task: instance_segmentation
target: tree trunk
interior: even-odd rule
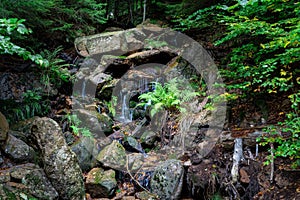
[[[145,21],[146,17],[146,6],[147,0],[144,0],[143,11],[143,23]]]

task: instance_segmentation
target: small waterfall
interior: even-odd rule
[[[84,79],[82,83],[82,87],[81,94],[82,99],[85,99],[86,95],[86,79]]]
[[[133,121],[133,109],[130,109],[129,112],[129,117],[130,121]]]
[[[99,104],[97,107],[98,114],[99,112],[101,115],[101,109]]]
[[[138,90],[142,93],[148,92],[149,90],[148,83],[148,79],[146,78],[142,78],[138,80],[138,82],[137,86]]]
[[[121,113],[120,120],[123,122],[127,123],[132,121],[132,117],[130,113],[129,104],[128,99],[127,101],[128,95],[126,92],[125,94],[121,93],[120,95],[122,103],[121,104]]]
[[[151,99],[147,100],[149,101],[144,105],[144,111],[146,111],[147,107],[151,106]]]

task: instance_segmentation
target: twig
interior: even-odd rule
[[[150,194],[155,196],[156,199],[158,197],[156,195],[152,193],[140,184],[132,175],[129,169],[128,164],[129,166],[128,159],[129,161],[128,156],[127,154],[126,157],[126,168],[127,172],[133,181],[134,181],[145,191]]]

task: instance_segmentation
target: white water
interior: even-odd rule
[[[85,99],[86,95],[86,80],[84,79],[82,83],[82,89],[81,93],[82,99]]]
[[[122,103],[121,101],[121,112],[120,121],[124,123],[127,123],[132,121],[132,116],[130,112],[129,105],[129,101],[127,100],[128,96],[127,92],[126,94],[121,93],[120,95]]]

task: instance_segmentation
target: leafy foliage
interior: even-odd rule
[[[112,96],[111,101],[104,101],[104,103],[107,107],[109,112],[112,116],[113,117],[115,117],[116,113],[115,106],[117,103],[117,98],[116,96]]]
[[[42,99],[41,95],[45,88],[49,95],[50,85],[59,86],[63,82],[70,81],[71,77],[62,60],[57,58],[57,54],[61,49],[59,48],[52,52],[46,50],[40,54],[34,54],[26,49],[15,44],[11,40],[11,36],[15,36],[15,34],[27,34],[31,33],[31,30],[27,29],[23,23],[26,20],[21,20],[13,18],[11,19],[0,19],[0,54],[7,54],[16,55],[21,57],[25,60],[29,60],[33,61],[40,70],[41,76],[41,82],[44,86],[44,89],[40,88],[35,88],[35,90],[27,90],[23,95],[23,102],[13,102],[9,103],[5,102],[2,110],[7,116],[11,121],[15,121],[22,120],[32,117],[36,115],[42,115],[46,114],[49,110],[49,103]]]
[[[74,38],[84,34],[90,34],[95,32],[98,27],[106,22],[105,11],[105,4],[101,3],[96,0],[85,0],[81,1],[71,0],[66,1],[62,0],[39,0],[17,1],[5,0],[1,0],[0,5],[1,10],[0,18],[12,18],[27,19],[27,26],[32,28],[34,31],[34,36],[44,39],[47,43],[53,42],[54,38],[60,42],[72,42]],[[50,41],[49,35],[52,37]]]
[[[292,104],[291,106],[293,111],[287,114],[287,119],[283,122],[278,122],[279,127],[274,126],[270,126],[265,130],[268,134],[261,137],[257,139],[259,143],[263,146],[270,143],[274,143],[278,145],[276,149],[274,149],[274,157],[288,157],[292,160],[294,160],[292,167],[297,168],[295,167],[300,166],[300,140],[299,136],[300,132],[300,119],[299,115],[300,113],[299,109],[300,99],[300,90],[299,92],[289,96],[291,100]],[[267,160],[265,164],[269,164],[270,160]]]
[[[71,77],[68,71],[65,67],[64,60],[56,58],[58,54],[63,48],[58,48],[52,52],[47,50],[45,50],[39,54],[34,54],[24,48],[17,45],[12,42],[10,36],[13,32],[17,31],[17,33],[22,34],[28,34],[32,32],[24,26],[23,22],[26,20],[20,20],[13,18],[11,19],[0,19],[0,39],[3,41],[0,44],[0,54],[9,54],[13,55],[16,54],[21,57],[25,60],[30,60],[34,62],[41,68],[42,72],[42,83],[47,87],[51,83],[57,86],[62,82],[66,82],[70,80]]]
[[[43,58],[45,58],[45,64],[44,64],[40,66],[43,72],[41,77],[41,81],[45,86],[45,87],[49,92],[50,86],[52,84],[57,87],[61,86],[63,82],[65,82],[72,81],[74,77],[71,76],[67,67],[71,64],[66,64],[64,60],[57,57],[59,53],[62,49],[63,48],[59,47],[52,51],[46,50],[45,50],[40,53]]]
[[[40,96],[41,91],[29,90],[28,90],[21,96],[23,97],[21,102],[16,102],[9,100],[1,100],[1,106],[2,104],[1,110],[5,115],[10,123],[23,120],[30,118],[34,116],[42,116],[48,113],[49,111],[49,101],[43,100],[41,94]]]
[[[222,5],[214,6],[197,11],[180,22],[181,30],[193,28],[206,28],[213,25],[226,26],[228,31],[220,40],[216,41],[217,45],[226,43],[232,46],[232,51],[228,57],[228,67],[222,70],[223,75],[228,79],[235,80],[228,85],[228,89],[239,89],[245,92],[266,92],[273,93],[289,90],[299,83],[299,70],[296,68],[299,63],[299,46],[300,36],[299,17],[300,4],[293,1],[281,1],[277,0],[267,1],[258,1],[252,0],[245,3],[239,1],[232,6]]]
[[[280,93],[285,93],[289,95],[292,105],[292,111],[288,113],[285,121],[278,123],[279,127],[271,126],[267,129],[268,134],[263,137],[261,144],[273,143],[277,145],[274,154],[278,156],[288,157],[295,160],[299,163],[299,130],[300,126],[299,113],[299,97],[300,75],[299,65],[300,63],[300,47],[299,43],[300,39],[300,2],[291,0],[250,0],[248,1],[232,1],[199,10],[187,17],[177,21],[179,30],[196,29],[205,29],[218,26],[225,27],[227,31],[222,36],[218,35],[215,45],[223,45],[231,48],[231,52],[223,62],[227,66],[220,70],[226,80],[229,93],[224,94],[227,97],[233,99],[240,97],[256,96],[257,94]]]
[[[163,109],[172,110],[178,110],[183,113],[187,109],[180,105],[182,105],[191,100],[195,98],[199,93],[195,91],[180,79],[174,78],[168,82],[163,85],[162,84],[158,82],[154,82],[154,89],[153,91],[142,94],[139,96],[139,100],[140,100],[144,101],[136,106],[140,106],[151,105],[151,109],[150,114],[152,117],[158,112]]]
[[[91,137],[92,135],[92,134],[88,128],[84,127],[81,126],[82,122],[78,117],[76,114],[67,114],[65,118],[67,119],[70,125],[70,129],[71,128],[73,133],[77,136]]]

